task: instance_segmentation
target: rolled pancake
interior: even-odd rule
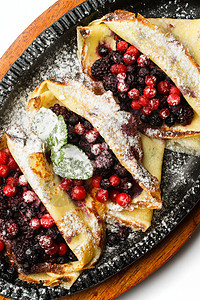
[[[199,106],[200,98],[200,88],[198,83],[200,82],[200,72],[198,66],[188,52],[179,41],[178,43],[171,33],[164,34],[161,29],[151,23],[140,15],[136,19],[134,14],[126,11],[117,11],[107,15],[101,19],[93,22],[88,27],[78,27],[77,31],[78,49],[79,58],[83,67],[83,71],[91,78],[91,66],[96,59],[100,58],[97,52],[99,45],[103,44],[110,49],[116,50],[116,42],[114,45],[114,33],[131,44],[135,45],[141,52],[145,54],[165,72],[179,88],[187,101],[194,110],[194,117],[192,123],[185,126],[179,125],[175,125],[171,127],[163,126],[156,128],[144,125],[139,129],[144,133],[149,136],[169,139],[182,137],[199,134],[200,117],[199,116],[200,110]],[[102,82],[95,81],[102,91]],[[102,34],[99,35],[98,27]],[[110,29],[109,31],[106,27]]]
[[[49,102],[46,96],[49,91],[54,95],[56,101],[90,121],[93,125],[97,129],[113,151],[120,162],[133,176],[146,193],[142,204],[139,199],[135,198],[133,201],[133,206],[138,207],[140,205],[145,208],[161,208],[162,206],[160,189],[159,184],[159,180],[154,176],[141,164],[137,163],[140,169],[140,170],[134,168],[135,159],[123,157],[129,146],[130,139],[125,139],[121,131],[121,124],[119,121],[125,122],[124,114],[120,115],[119,107],[118,106],[110,93],[106,93],[103,95],[96,95],[90,90],[85,87],[82,83],[70,80],[65,80],[61,81],[57,80],[47,80],[37,87],[30,97],[28,104],[28,110],[31,117],[42,107],[49,108]],[[161,175],[162,162],[164,147],[164,143],[162,143],[162,154],[159,158],[158,163]],[[114,127],[111,127],[116,124],[118,124]],[[44,92],[44,98],[43,95],[43,90]]]
[[[5,148],[7,139],[7,144],[10,151],[31,186],[45,206],[50,214],[53,218],[58,228],[69,247],[77,257],[77,261],[64,264],[55,264],[45,263],[37,267],[37,273],[27,275],[20,273],[19,277],[24,280],[39,283],[43,280],[43,284],[52,286],[60,284],[68,289],[73,284],[80,274],[83,269],[91,267],[99,258],[102,251],[104,232],[104,225],[105,213],[102,206],[100,210],[94,199],[88,193],[85,200],[85,205],[81,207],[76,206],[66,193],[59,188],[60,179],[53,172],[45,157],[43,150],[43,144],[35,134],[31,132],[28,137],[17,127],[12,127],[6,134],[6,140],[4,134],[1,144],[1,148]]]

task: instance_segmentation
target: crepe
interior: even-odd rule
[[[169,128],[166,125],[159,128],[144,125],[139,129],[146,135],[153,137],[168,138],[177,138],[199,134],[200,115],[200,88],[198,83],[200,82],[200,71],[197,64],[180,42],[176,40],[172,34],[168,32],[165,34],[159,27],[154,25],[138,14],[137,19],[133,13],[118,10],[105,16],[101,19],[93,22],[87,27],[78,27],[78,32],[77,36],[78,44],[78,54],[84,72],[91,77],[91,66],[96,59],[100,58],[97,52],[98,46],[102,44],[115,51],[116,47],[114,43],[114,34],[116,34],[124,40],[137,47],[141,52],[145,54],[168,75],[181,91],[186,100],[194,110],[194,116],[191,124],[185,126],[179,125],[175,125]],[[95,81],[95,82],[102,91],[102,83]]]
[[[65,191],[61,190],[59,186],[60,179],[53,172],[47,160],[43,151],[43,144],[37,136],[32,132],[28,136],[17,127],[12,127],[3,137],[1,144],[1,148],[5,148],[7,139],[7,144],[10,151],[31,186],[43,203],[54,220],[65,241],[77,258],[77,261],[64,264],[52,264],[48,263],[40,264],[36,269],[36,273],[27,275],[20,273],[19,277],[24,280],[38,283],[42,280],[44,285],[54,286],[60,284],[67,288],[71,286],[78,277],[83,269],[91,267],[99,258],[102,252],[104,232],[104,221],[105,217],[103,208],[88,194],[85,199],[85,203],[84,207],[79,207],[74,204]]]

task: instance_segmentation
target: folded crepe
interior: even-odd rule
[[[144,124],[139,128],[144,134],[152,137],[169,138],[167,139],[196,135],[200,134],[200,110],[199,106],[200,100],[200,71],[199,67],[193,58],[185,48],[182,43],[182,38],[186,35],[176,35],[178,40],[175,39],[172,28],[171,32],[166,31],[166,27],[159,27],[162,22],[158,22],[154,19],[149,21],[138,14],[137,18],[130,12],[118,10],[105,16],[99,20],[93,21],[88,27],[78,27],[78,54],[83,70],[88,76],[92,78],[91,73],[91,66],[100,57],[97,50],[100,45],[104,45],[110,49],[115,50],[116,48],[115,34],[135,47],[144,54],[148,56],[151,60],[167,74],[180,90],[188,103],[194,111],[194,116],[191,123],[185,126],[176,124],[170,127],[164,125],[158,128],[153,127],[149,125]],[[96,81],[97,86],[102,90],[102,83]],[[152,22],[157,23],[156,27]],[[181,24],[178,29],[180,31]],[[191,51],[192,55],[195,52]],[[194,55],[195,59],[198,56]]]
[[[164,143],[160,141],[154,141],[155,147],[150,147],[142,161],[151,161],[153,166],[153,172],[148,172],[148,162],[147,164],[147,169],[142,162],[134,157],[128,155],[130,148],[134,147],[137,150],[141,151],[141,144],[145,138],[142,139],[141,135],[135,130],[128,133],[122,130],[124,125],[129,124],[130,114],[119,110],[119,106],[115,101],[110,92],[105,93],[102,95],[96,95],[83,84],[77,81],[66,79],[53,79],[45,81],[38,86],[30,97],[28,104],[28,111],[30,115],[30,119],[34,117],[35,113],[42,107],[49,108],[50,104],[52,105],[52,99],[54,99],[55,103],[59,103],[90,121],[94,127],[98,130],[116,156],[119,161],[131,174],[136,181],[143,189],[143,193],[137,197],[133,198],[131,205],[134,208],[161,208],[162,206],[159,179],[154,174],[154,166],[158,171],[158,176],[160,179],[161,174],[163,154],[164,152]],[[146,143],[147,144],[152,142],[150,138]]]
[[[69,247],[76,256],[77,261],[61,264],[41,263],[35,267],[35,273],[26,275],[20,272],[20,268],[18,268],[19,274],[19,278],[27,281],[40,283],[41,280],[44,285],[52,286],[60,284],[66,288],[70,288],[80,274],[83,269],[91,267],[99,258],[102,252],[104,232],[104,222],[105,216],[103,208],[88,193],[85,199],[85,205],[81,207],[76,206],[65,191],[61,190],[59,186],[60,180],[54,173],[45,156],[43,144],[39,138],[32,132],[28,136],[18,127],[14,126],[4,134],[1,140],[1,149],[7,145],[12,155],[33,189],[48,211],[53,218],[61,234]],[[10,249],[9,250],[11,261],[18,265],[16,260]]]

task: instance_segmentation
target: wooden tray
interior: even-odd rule
[[[200,202],[177,227],[174,231],[173,231],[157,246],[133,264],[124,270],[116,274],[116,275],[95,287],[74,295],[68,296],[61,299],[70,300],[79,300],[83,299],[92,300],[92,299],[101,300],[105,299],[112,300],[132,287],[147,277],[161,266],[171,257],[172,257],[187,240],[197,227],[200,222]],[[75,0],[71,1],[63,0],[59,0],[47,10],[32,23],[16,40],[5,53],[0,60],[0,80],[2,79],[10,67],[39,34],[54,22],[74,7],[83,2],[83,0]],[[0,296],[0,300],[6,300],[6,298]]]

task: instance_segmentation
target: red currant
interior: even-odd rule
[[[142,54],[138,57],[137,62],[140,67],[144,67],[148,65],[149,63],[149,59],[146,55]]]
[[[100,144],[95,144],[91,145],[91,153],[95,155],[95,156],[100,154],[101,153],[103,149],[101,144],[99,143]]]
[[[134,100],[133,100],[131,104],[131,108],[135,110],[138,110],[142,108],[142,107],[139,103],[138,101]]]
[[[117,195],[118,197],[119,191],[117,190],[112,190],[110,193],[110,198],[112,201],[116,201]]]
[[[99,202],[103,202],[102,203],[107,201],[108,199],[109,194],[107,190],[105,189],[100,188],[97,192],[96,194],[96,198]]]
[[[144,96],[147,96],[145,97],[152,99],[150,98],[154,98],[157,92],[155,88],[151,86],[146,86],[144,90],[143,91]]]
[[[4,248],[4,244],[3,241],[0,240],[0,250],[1,252]]]
[[[35,193],[33,191],[27,190],[25,191],[24,191],[22,195],[24,202],[29,203],[31,203],[35,201],[37,197]]]
[[[143,95],[139,97],[138,103],[143,106],[147,106],[148,105],[150,100],[148,99],[150,98],[148,98]]]
[[[169,109],[167,108],[162,108],[159,113],[160,118],[165,119],[170,115]]]
[[[8,162],[7,164],[10,169],[12,170],[16,170],[18,167],[18,166],[13,157],[9,157]]]
[[[156,84],[156,80],[157,80],[155,76],[151,75],[147,76],[145,78],[145,84],[149,86],[155,86]]]
[[[170,91],[169,89],[169,94],[175,94],[179,96],[181,96],[181,91],[175,86],[171,86]]]
[[[41,225],[45,228],[51,228],[54,224],[54,219],[48,214],[46,214],[42,216],[41,221]]]
[[[74,128],[74,132],[78,134],[78,135],[82,135],[85,131],[85,128],[83,124],[79,123],[77,124],[76,124]]]
[[[146,115],[150,115],[152,111],[150,107],[148,106],[142,108],[142,113]]]
[[[14,185],[12,186],[17,186],[18,184],[18,183],[17,179],[11,176],[7,178],[6,183],[9,184]]]
[[[18,181],[21,186],[27,186],[28,185],[28,181],[26,179],[24,175],[20,175]]]
[[[39,242],[40,246],[46,250],[47,249],[51,248],[52,244],[53,246],[53,241],[51,237],[47,235],[44,235],[40,237]]]
[[[175,106],[179,104],[181,100],[179,95],[175,94],[171,94],[167,97],[167,101],[170,105]]]
[[[84,199],[86,195],[86,191],[84,187],[82,186],[76,186],[74,187],[73,187],[71,191],[71,195],[74,200],[82,200]]]
[[[117,67],[118,65],[117,64],[113,64],[110,68],[111,73],[116,74],[117,74]]]
[[[98,175],[97,175],[93,177],[91,182],[93,187],[98,188],[100,188],[100,181],[102,180],[102,176]]]
[[[98,131],[94,130],[90,130],[86,132],[85,135],[86,140],[90,143],[94,143],[99,135]]]
[[[128,43],[125,41],[119,41],[117,44],[117,49],[120,51],[126,51],[128,47]]]
[[[160,81],[157,86],[157,89],[160,94],[164,94],[165,95],[169,94],[170,88],[170,83],[167,81]]]
[[[134,100],[138,100],[140,95],[140,93],[138,89],[134,88],[132,89],[128,92],[128,94],[129,98]]]
[[[6,148],[2,150],[9,156],[11,156],[11,153],[9,149],[10,148]]]
[[[117,74],[117,77],[118,81],[123,82],[125,81],[126,77],[126,73],[121,73]]]
[[[131,202],[131,196],[129,194],[125,193],[121,193],[116,197],[116,201],[120,206],[124,207],[130,204]]]
[[[138,57],[140,53],[140,52],[136,47],[132,45],[133,46],[131,46],[127,49],[126,53],[132,56]]]
[[[122,93],[124,93],[128,91],[129,89],[129,85],[125,82],[118,82],[117,87],[118,91]]]
[[[59,243],[61,244],[58,244],[58,249],[57,254],[61,256],[65,255],[68,249],[67,245],[63,243]]]
[[[5,152],[6,151],[0,150],[0,165],[6,165],[8,161],[9,157],[8,156]]]
[[[71,179],[65,178],[60,182],[59,187],[63,190],[69,191],[72,187],[73,183],[73,181]]]
[[[58,246],[55,244],[53,244],[52,247],[49,248],[45,250],[45,253],[49,255],[53,255],[57,253],[58,249]]]
[[[149,104],[149,108],[150,106],[151,110],[157,110],[160,104],[159,100],[154,98],[155,99],[150,99]]]
[[[7,165],[0,165],[0,177],[7,177],[9,175],[10,169]]]
[[[74,179],[73,182],[73,186],[82,186],[83,184],[83,180],[79,179]]]
[[[120,184],[120,179],[117,175],[113,175],[109,178],[111,185],[112,186],[114,187],[117,186]]]
[[[6,230],[7,228],[7,233],[12,236],[16,236],[19,230],[18,225],[17,224],[13,222],[9,222],[8,224],[7,222]]]
[[[127,72],[127,68],[124,64],[120,64],[118,65],[117,66],[117,74],[126,73]]]
[[[129,53],[125,53],[123,56],[123,60],[127,65],[131,65],[135,63],[137,59],[137,56],[128,54]]]
[[[16,195],[17,194],[17,190],[16,186],[14,186],[11,184],[6,184],[3,189],[4,194],[8,197],[12,197]]]
[[[29,221],[31,222],[29,223],[32,229],[36,230],[40,228],[41,224],[40,220],[37,218],[33,218]]]

